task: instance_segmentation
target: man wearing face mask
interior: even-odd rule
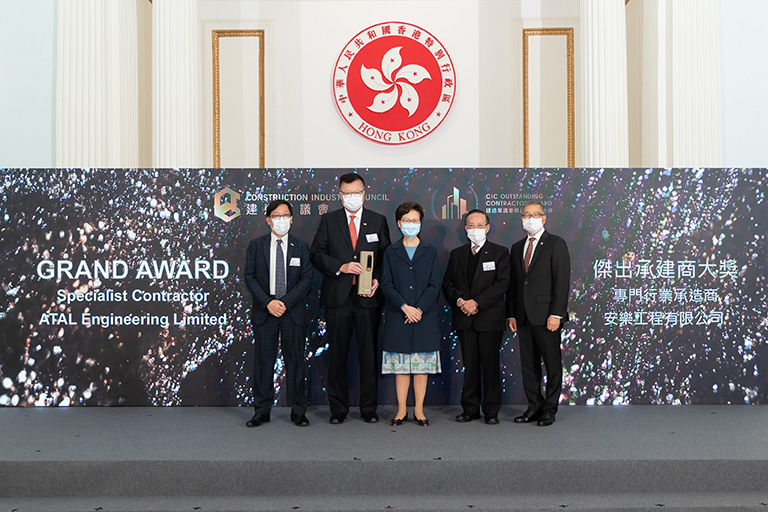
[[[461,397],[462,413],[454,418],[459,422],[468,422],[480,418],[481,407],[487,424],[499,424],[498,415],[501,404],[500,351],[505,322],[504,296],[509,285],[510,275],[510,265],[509,254],[505,248],[485,239],[490,228],[490,217],[483,211],[475,209],[465,214],[465,229],[470,242],[451,251],[442,287],[445,296],[453,311],[452,319],[453,327],[458,333],[464,367],[464,380]]]
[[[288,234],[292,221],[292,206],[285,200],[275,200],[268,205],[265,219],[271,230],[269,234],[252,240],[248,247],[244,274],[246,285],[253,298],[251,317],[254,340],[254,373],[253,388],[255,415],[245,424],[249,427],[256,427],[270,421],[270,412],[274,399],[273,373],[280,339],[286,368],[287,403],[291,408],[291,421],[298,426],[307,426],[309,422],[305,415],[307,402],[305,380],[305,361],[306,299],[311,285],[312,271],[308,244]]]
[[[522,225],[528,236],[511,246],[510,255],[513,271],[507,295],[507,317],[510,330],[518,333],[523,384],[528,402],[527,410],[513,420],[517,423],[528,423],[536,421],[538,426],[548,426],[554,423],[562,387],[561,333],[563,324],[567,319],[567,308],[570,285],[570,260],[568,248],[563,239],[546,231],[544,227],[547,218],[541,203],[537,201],[529,201],[524,205],[522,213]],[[542,373],[541,369],[542,359],[546,370],[546,394],[542,396],[541,387]]]
[[[331,414],[330,424],[341,424],[349,413],[348,372],[347,368],[349,348],[354,331],[358,356],[360,379],[360,394],[359,405],[362,419],[368,423],[378,423],[378,334],[384,297],[379,289],[383,252],[391,243],[386,217],[363,207],[365,192],[365,180],[355,172],[339,177],[339,193],[343,208],[323,214],[311,248],[311,259],[314,265],[323,275],[320,301],[325,310],[328,342],[328,371],[327,390]],[[358,295],[357,277],[363,270],[360,260],[360,251],[374,251],[372,294]]]

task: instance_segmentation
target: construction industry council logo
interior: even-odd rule
[[[225,188],[214,194],[214,212],[215,216],[224,221],[229,222],[240,216],[241,212],[238,206],[238,201],[240,198],[240,194],[229,188]]]
[[[456,78],[453,63],[444,46],[430,33],[424,29],[405,22],[384,22],[366,28],[352,38],[342,50],[335,64],[332,87],[335,103],[342,117],[353,130],[372,141],[384,144],[404,144],[416,141],[432,133],[448,114],[455,98]]]
[[[469,211],[477,207],[479,203],[477,196],[474,190],[470,185],[463,195],[459,188],[454,186],[450,187],[439,187],[435,189],[432,199],[433,211],[436,218],[446,220],[460,219]]]

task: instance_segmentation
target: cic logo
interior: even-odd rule
[[[459,190],[455,187],[453,187],[453,194],[446,197],[446,202],[442,207],[442,219],[460,219],[467,211],[466,199],[459,198]]]
[[[240,208],[237,207],[237,203],[241,195],[229,188],[224,188],[215,194],[214,199],[214,215],[227,223],[240,216]]]

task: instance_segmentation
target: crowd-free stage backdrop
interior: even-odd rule
[[[0,288],[0,405],[234,405],[251,403],[252,335],[249,319],[251,299],[242,279],[246,248],[250,239],[267,233],[265,206],[275,198],[287,199],[294,207],[292,234],[311,243],[321,214],[339,207],[336,177],[350,170],[277,169],[263,170],[1,170]],[[399,237],[393,213],[402,200],[418,201],[426,210],[421,237],[442,249],[441,262],[446,263],[449,250],[467,242],[460,214],[472,208],[486,209],[491,219],[490,240],[508,246],[523,237],[519,212],[525,200],[540,199],[548,214],[546,228],[568,241],[572,262],[571,319],[563,331],[564,377],[562,403],[582,404],[765,403],[768,378],[766,259],[768,219],[766,170],[673,170],[358,169],[367,181],[366,207],[386,215],[394,238]],[[460,348],[451,327],[449,309],[440,298],[443,373],[431,378],[426,401],[431,404],[458,404],[462,380]],[[324,404],[327,367],[324,313],[318,306],[319,274],[307,303],[312,320],[306,332],[309,402]],[[524,403],[516,337],[507,332],[502,350],[504,403]],[[381,403],[395,403],[393,377],[381,378]],[[278,402],[283,402],[281,361],[275,369]],[[350,358],[350,374],[357,375],[354,352]]]

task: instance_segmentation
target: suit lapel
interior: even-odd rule
[[[292,266],[291,263],[292,258],[297,257],[297,247],[295,241],[291,235],[287,235],[287,247],[286,270],[286,276],[294,274],[299,267]]]
[[[422,240],[419,245],[417,247],[414,255],[413,262],[414,262],[426,253],[427,250],[430,246],[424,242]]]
[[[270,234],[262,238],[260,243],[261,245],[260,249],[264,256],[266,265],[267,275],[269,275],[270,261],[271,253],[270,255],[271,237],[271,232]]]
[[[489,254],[488,249],[488,242],[486,241],[483,246],[480,250],[480,256],[478,259],[477,266],[474,274],[473,281],[470,285],[470,288],[475,284],[480,277],[483,271],[482,266],[483,260],[487,258]]]
[[[349,226],[347,220],[346,210],[343,208],[338,211],[337,222],[339,226],[341,237],[350,250],[354,250],[351,239],[349,231]],[[359,238],[359,232],[358,234],[358,240]],[[362,221],[361,224],[362,227]]]
[[[411,262],[409,258],[402,239],[401,239],[392,244],[394,247],[394,253],[401,259],[406,263]]]
[[[539,256],[543,250],[544,246],[549,235],[547,231],[545,230],[535,247],[531,259],[528,269],[528,273],[530,273],[531,269],[535,264]]]
[[[358,235],[357,246],[360,244],[363,233],[368,231],[368,223],[370,220],[370,216],[368,212],[365,208],[361,208],[362,212],[360,218],[360,228],[357,234]]]

